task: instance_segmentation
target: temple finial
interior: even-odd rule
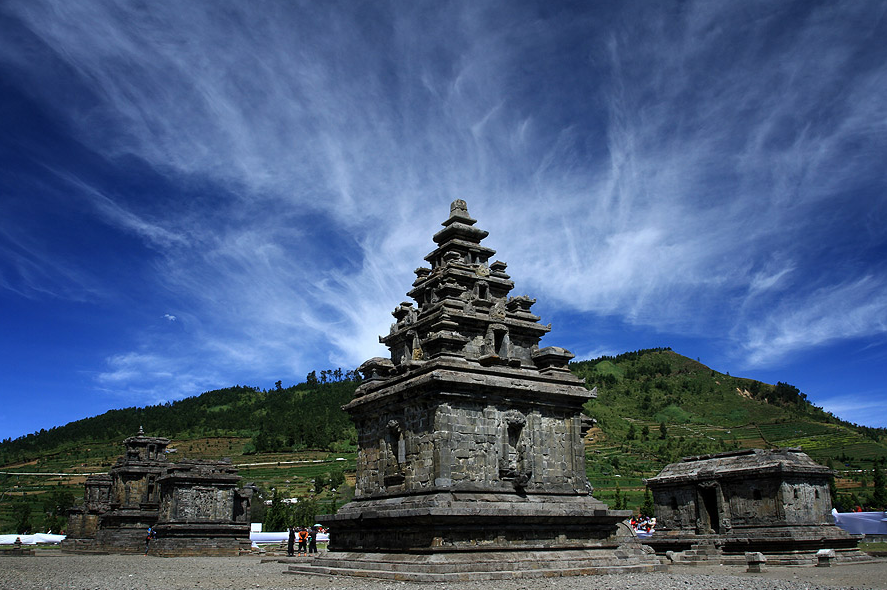
[[[455,199],[450,206],[450,213],[449,218],[441,225],[448,226],[455,222],[459,222],[471,226],[477,221],[469,215],[466,201],[459,199]]]

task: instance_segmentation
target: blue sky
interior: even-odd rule
[[[789,382],[844,420],[887,427],[887,5],[882,2],[370,2],[78,1],[8,0],[0,11],[0,438],[15,437],[115,408],[160,403],[235,384],[269,387],[299,383],[311,369],[350,368],[385,351],[378,343],[455,198],[464,198],[517,285],[513,293],[538,298],[534,310],[554,326],[542,344],[569,347],[580,359],[663,345],[735,376]]]

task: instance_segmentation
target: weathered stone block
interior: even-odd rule
[[[766,557],[761,552],[746,552],[745,556],[747,564],[747,572],[756,573],[760,573],[764,571],[764,567],[767,561]]]

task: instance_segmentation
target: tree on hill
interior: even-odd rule
[[[316,518],[319,511],[319,505],[316,497],[303,496],[299,498],[293,509],[292,521],[295,526],[310,527],[316,523]]]
[[[15,524],[15,528],[16,534],[28,534],[32,531],[31,514],[31,505],[26,502],[15,502],[12,507],[12,513]]]
[[[635,423],[630,423],[626,437],[627,440],[633,440],[637,437],[636,430],[634,424]]]
[[[65,489],[57,489],[44,495],[43,505],[44,517],[43,529],[57,534],[67,526],[67,520],[66,515],[68,510],[74,506],[75,501],[73,493],[69,490]]]
[[[883,471],[884,463],[883,459],[877,459],[874,461],[873,482],[872,503],[872,507],[878,510],[884,510],[887,506],[887,483],[885,483],[885,476]]]
[[[643,504],[640,508],[640,512],[641,516],[650,517],[655,516],[655,507],[652,498],[650,490],[648,487],[645,487]]]
[[[617,510],[621,510],[625,508],[626,501],[618,484],[618,482],[615,487],[613,509]]]
[[[334,469],[329,475],[328,480],[331,488],[338,488],[345,482],[345,478],[344,473],[342,469]]]
[[[283,500],[281,492],[275,489],[273,495],[270,508],[265,512],[263,526],[264,531],[269,532],[284,531],[291,525],[291,517],[288,506]]]

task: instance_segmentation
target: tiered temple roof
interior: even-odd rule
[[[424,258],[431,266],[416,268],[416,278],[408,295],[414,301],[403,301],[392,313],[395,319],[387,336],[379,337],[391,352],[389,359],[378,357],[369,360],[359,369],[369,381],[387,377],[417,368],[429,360],[445,357],[462,359],[485,366],[507,366],[546,372],[552,370],[566,371],[572,354],[559,347],[538,348],[539,341],[552,327],[538,323],[541,318],[530,311],[536,300],[525,295],[509,296],[514,284],[506,272],[507,264],[498,260],[490,262],[496,251],[480,244],[489,232],[475,227],[476,220],[470,217],[464,200],[457,200],[452,203],[449,217],[433,238],[437,247]]]

